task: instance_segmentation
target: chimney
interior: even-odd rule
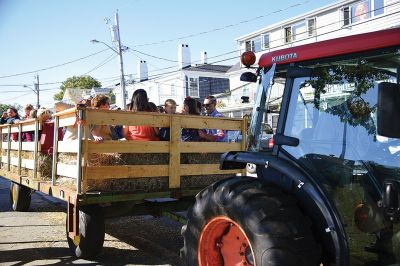
[[[201,64],[207,64],[207,52],[203,51],[201,53]]]
[[[139,76],[139,81],[143,81],[148,80],[148,69],[146,61],[142,60],[141,59],[138,65],[137,72]]]
[[[190,49],[188,45],[186,44],[180,44],[178,50],[178,61],[179,67],[180,69],[188,67],[191,65],[190,54]]]

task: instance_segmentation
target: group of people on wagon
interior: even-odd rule
[[[216,108],[216,98],[212,96],[205,97],[203,104],[194,98],[188,97],[185,98],[181,107],[177,111],[177,105],[175,101],[171,99],[166,100],[163,106],[158,108],[155,104],[149,101],[146,91],[142,89],[138,89],[133,93],[131,101],[127,109],[133,112],[157,112],[161,113],[200,116],[204,110],[204,115],[212,117],[224,117]],[[90,125],[90,136],[85,136],[100,143],[105,140],[120,140],[151,141],[170,141],[170,127],[161,128],[143,125],[136,126],[128,125]],[[39,133],[39,141],[43,132],[50,124],[52,128],[47,130],[49,134],[53,129],[52,112],[44,106],[36,110],[30,103],[24,107],[24,116],[20,116],[17,109],[11,106],[2,115],[1,120],[1,124],[13,124],[23,120],[38,118],[43,124],[42,129]],[[194,142],[201,141],[227,142],[227,135],[226,131],[219,129],[199,129],[185,128],[181,130],[181,140]],[[88,107],[102,110],[119,109],[110,107],[110,97],[100,94],[92,98],[82,100],[79,104],[84,104]],[[78,136],[77,126],[68,126],[60,129],[58,139],[61,140],[76,140]],[[21,136],[22,141],[34,141],[34,131],[29,132],[23,132]],[[73,106],[60,103],[55,105],[57,111]],[[10,137],[12,141],[18,141],[18,133],[12,133]]]

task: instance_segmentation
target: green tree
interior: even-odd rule
[[[58,100],[58,101],[62,100],[66,89],[69,88],[88,89],[97,88],[101,87],[101,83],[94,78],[90,76],[86,75],[87,76],[73,76],[68,78],[64,81],[60,87],[60,91],[53,96],[54,100]]]
[[[19,104],[15,103],[13,104],[0,104],[0,113],[3,114],[1,113],[6,112],[9,107],[13,107],[17,109],[19,112],[22,111],[23,108],[24,107]]]

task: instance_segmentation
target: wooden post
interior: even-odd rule
[[[19,137],[18,141],[19,145],[18,146],[18,175],[21,176],[21,174],[22,154],[21,149],[22,151],[22,124],[19,124],[18,127],[19,130],[18,135],[18,139]]]
[[[3,147],[2,148],[3,140],[3,128],[0,128],[0,144],[1,142],[0,149],[0,155],[1,153],[0,160],[0,169],[1,169],[3,164],[2,160],[2,156],[3,152],[2,153]]]
[[[247,147],[247,128],[248,118],[246,115],[244,118],[243,116],[242,127],[242,132],[241,149],[242,151],[246,151]],[[246,176],[247,175],[247,171],[246,168],[242,170],[241,173],[242,176]]]
[[[248,118],[246,115],[244,118],[243,116],[242,127],[241,125],[242,129],[241,128],[242,132],[242,136],[241,147],[242,151],[245,151],[246,149],[247,133],[247,128]]]
[[[52,183],[53,187],[56,183],[57,173],[58,149],[58,136],[59,120],[59,116],[55,116],[54,124],[54,128],[53,149],[52,168]]]
[[[176,116],[171,116],[170,131],[170,148],[169,155],[170,153],[169,160],[169,189],[176,188],[180,188],[180,152],[179,147],[181,127],[181,118]]]
[[[40,143],[39,136],[39,123],[43,122],[41,120],[40,122],[37,118],[35,121],[35,133],[34,140],[35,144],[34,151],[34,168],[33,166],[34,177],[32,178],[36,179],[37,178],[37,174],[38,158],[38,151]]]
[[[89,137],[90,131],[89,126],[86,122],[84,125],[84,137],[83,144],[84,142],[83,150],[84,154],[83,155],[83,166],[82,173],[83,171],[82,182],[82,193],[86,193],[87,191],[88,185],[87,167],[88,163],[88,159],[89,141]]]
[[[11,149],[11,125],[9,125],[8,128],[8,142],[7,159],[7,171],[10,171]]]

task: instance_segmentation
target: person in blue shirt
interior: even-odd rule
[[[199,135],[202,140],[213,142],[213,141],[218,142],[227,142],[227,135],[226,131],[219,129],[204,129],[206,130],[201,130],[199,131]],[[206,116],[215,117],[224,117],[224,115],[219,112],[216,108],[216,104],[217,102],[215,97],[213,96],[208,96],[204,99],[204,103],[203,105],[206,111]]]

